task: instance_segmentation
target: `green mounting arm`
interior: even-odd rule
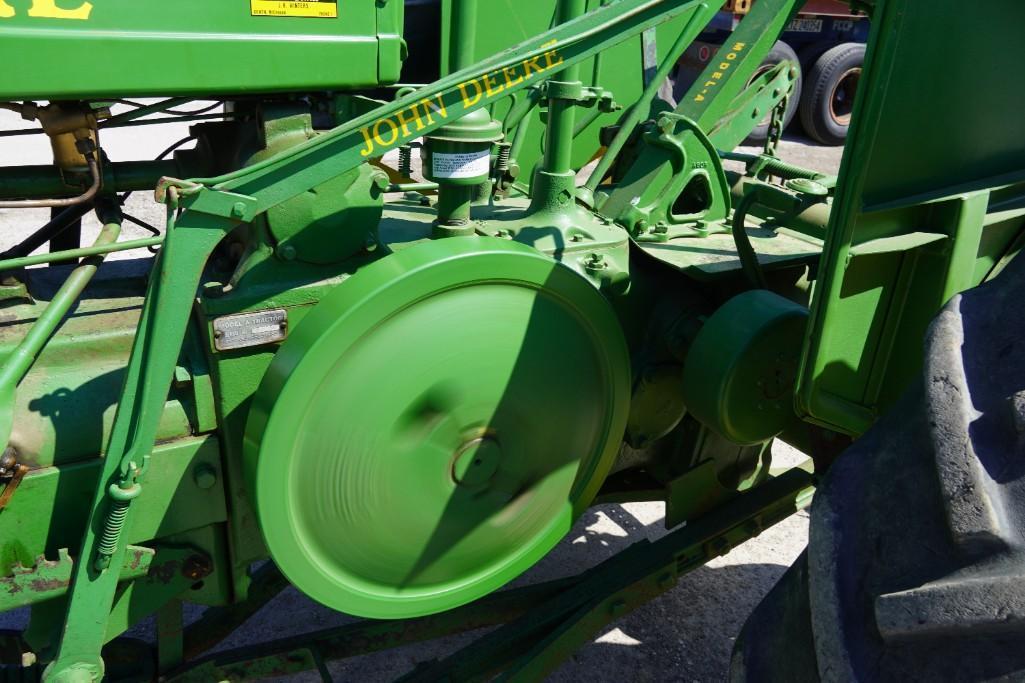
[[[708,9],[708,3],[695,0],[619,0],[503,53],[410,94],[293,149],[238,172],[215,178],[188,181],[164,180],[158,188],[158,197],[168,201],[168,229],[150,283],[81,550],[82,562],[76,562],[60,650],[45,674],[48,680],[90,680],[102,676],[103,666],[100,651],[125,549],[119,530],[131,522],[131,496],[138,495],[139,480],[152,445],[203,268],[211,252],[227,233],[239,224],[344,172],[462,116],[483,107],[584,60],[614,44],[677,16]],[[174,220],[179,198],[185,210]]]
[[[794,76],[787,70],[780,70],[755,81],[752,94],[743,92],[791,16],[801,4],[800,0],[759,0],[715,56],[675,110],[674,115],[690,124],[681,130],[667,130],[649,135],[649,142],[658,143],[645,145],[620,182],[598,209],[635,233],[642,229],[637,226],[654,226],[658,222],[674,222],[672,207],[681,192],[694,176],[704,175],[719,162],[701,149],[710,141],[715,146],[730,148],[748,134],[764,113],[754,110],[764,101],[777,102],[789,88]],[[704,219],[723,220],[729,209],[729,192],[712,201]],[[724,182],[723,177],[708,179],[710,184]]]

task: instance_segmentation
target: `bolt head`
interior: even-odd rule
[[[181,569],[182,575],[191,580],[198,580],[212,573],[213,569],[211,561],[208,557],[196,554],[185,559]]]
[[[235,203],[232,208],[231,213],[232,217],[236,218],[240,218],[244,217],[246,210],[245,203],[240,201]]]
[[[204,490],[208,490],[214,487],[217,481],[217,471],[212,465],[204,463],[197,466],[194,470],[193,475],[194,481],[197,487]]]

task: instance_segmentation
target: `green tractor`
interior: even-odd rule
[[[802,1],[758,0],[693,86],[676,102],[665,79],[719,8],[701,0],[445,0],[440,6],[394,0],[180,0],[170,7],[124,0],[0,0],[0,105],[28,121],[3,137],[38,134],[51,142],[53,164],[0,167],[2,221],[46,209],[41,226],[0,254],[0,611],[31,609],[27,627],[0,637],[0,674],[15,680],[243,680],[316,670],[329,679],[325,662],[490,626],[493,630],[445,659],[417,666],[407,680],[539,680],[608,623],[671,588],[681,576],[813,502],[809,548],[749,619],[733,656],[734,680],[976,680],[1025,676],[1025,564],[1025,262],[1014,257],[1025,242],[1025,91],[1018,87],[1025,5],[1013,0],[851,0],[873,25],[848,141],[838,177],[793,166],[775,154],[797,69],[760,66]],[[500,590],[549,553],[591,504],[664,500],[668,534],[637,544],[579,576]],[[326,607],[363,619],[341,628],[209,653],[288,584]],[[189,137],[154,160],[111,161],[103,146],[107,131],[171,121],[192,123]],[[147,191],[163,206],[167,224],[144,239],[118,239],[132,216],[126,197]],[[805,465],[781,471],[770,464],[776,438],[810,455]],[[761,154],[734,151],[768,115],[771,125]],[[80,219],[93,211],[102,225],[92,244],[82,245]],[[157,627],[151,643],[123,637],[150,617]],[[109,254],[134,250],[130,261],[103,263]],[[184,603],[206,608],[186,624]]]

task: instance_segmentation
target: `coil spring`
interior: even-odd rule
[[[510,168],[511,152],[511,145],[508,143],[502,143],[499,147],[496,163],[496,169],[499,173],[504,175]]]
[[[108,495],[110,499],[110,506],[104,521],[103,530],[97,546],[97,553],[94,565],[96,569],[102,571],[108,567],[112,557],[116,551],[126,520],[131,501],[141,493],[141,486],[137,483],[132,483],[126,486],[114,483],[108,489]]]
[[[105,569],[109,564],[111,558],[116,551],[120,536],[124,526],[130,504],[130,501],[123,501],[117,500],[111,502],[111,506],[105,521],[102,535],[98,545],[96,565],[96,569]]]
[[[409,145],[402,145],[399,149],[398,172],[407,178],[412,177],[412,147]]]

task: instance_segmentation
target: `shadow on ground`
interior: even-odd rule
[[[550,676],[552,681],[722,681],[726,673],[733,641],[751,610],[780,577],[801,548],[807,518],[799,514],[724,557],[681,578],[677,587],[602,630],[590,643],[578,651]],[[640,539],[655,539],[665,534],[660,503],[640,503],[621,505],[606,505],[589,510],[566,539],[513,586],[524,585],[578,573],[604,560]],[[225,649],[350,623],[353,619],[319,606],[291,587],[218,648]],[[446,657],[482,634],[477,632],[328,664],[336,681],[389,681],[413,669],[420,662]],[[312,672],[288,679],[294,681],[318,681],[320,677]],[[769,554],[780,563],[748,562],[749,555],[762,560]]]

